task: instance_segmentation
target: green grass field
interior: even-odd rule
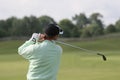
[[[72,47],[69,47],[61,45],[62,46],[64,51],[62,57],[61,64],[58,76],[58,80],[119,80],[120,78],[120,42],[120,38],[116,38],[112,39],[105,39],[90,41],[69,42],[68,43],[72,44],[85,48],[92,50],[99,51],[103,52],[107,57],[108,60],[107,61],[103,61],[101,57],[93,54],[89,54],[86,52],[71,48]],[[17,53],[17,48],[25,41],[19,41],[15,40],[17,41],[1,41],[0,44],[0,80],[26,80],[26,75],[28,67],[28,62],[20,56]]]

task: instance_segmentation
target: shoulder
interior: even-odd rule
[[[62,47],[58,45],[56,45],[58,50],[62,53],[63,51]]]

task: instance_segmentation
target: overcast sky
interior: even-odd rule
[[[103,19],[104,23],[107,24],[113,23],[119,19],[120,19],[120,0],[0,0],[0,19],[6,19],[12,16],[17,16],[15,17],[21,18],[25,16],[27,16],[34,15],[38,17],[42,15],[46,15],[50,16],[56,20],[57,21],[58,21],[64,18],[72,19],[72,18],[75,14],[84,13],[88,16],[94,12],[98,12],[102,14],[104,16]]]

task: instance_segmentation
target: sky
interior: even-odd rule
[[[61,20],[67,18],[72,20],[72,17],[76,14],[85,13],[87,17],[91,15],[93,13],[98,12],[103,15],[102,21],[107,25],[113,23],[115,23],[119,18],[120,20],[120,0],[0,0],[0,19],[6,19],[12,16],[18,17],[19,18],[23,18],[24,16],[28,16],[33,15],[38,17],[43,15],[47,15],[55,19],[55,21],[59,22]]]

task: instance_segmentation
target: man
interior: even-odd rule
[[[24,57],[25,59],[29,60],[30,63],[28,72],[27,76],[27,80],[56,80],[56,76],[58,72],[60,61],[61,54],[62,52],[62,48],[60,46],[55,43],[55,41],[58,37],[59,33],[63,33],[59,31],[61,31],[61,30],[57,25],[53,24],[49,24],[47,28],[45,29],[44,34],[40,34],[34,33],[33,34],[30,40],[26,41],[23,45],[18,48],[18,53]],[[40,42],[41,41],[43,42]]]

